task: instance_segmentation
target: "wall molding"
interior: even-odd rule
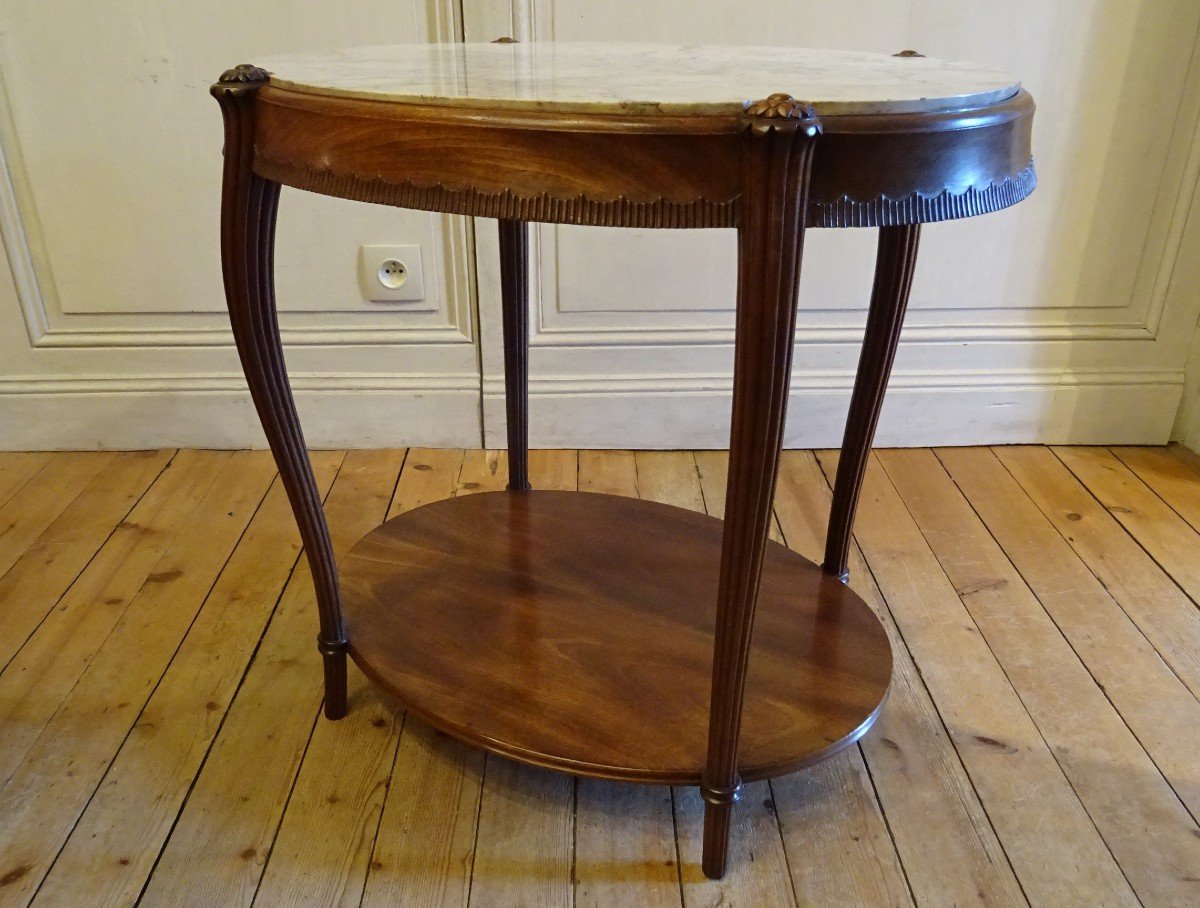
[[[52,319],[38,274],[14,192],[5,193],[4,136],[0,130],[0,230],[9,258],[31,346],[36,348],[159,347],[233,347],[233,341],[225,313],[167,312],[61,314]],[[355,324],[378,316],[341,310],[281,311],[281,319],[302,318],[343,319],[341,323],[295,327],[281,326],[284,343],[296,346],[334,346],[474,343],[475,325],[473,231],[467,219],[434,214],[440,220],[444,251],[444,321],[433,325]],[[94,324],[134,316],[147,322],[136,327],[111,327]],[[195,326],[197,319],[213,321],[212,327]],[[82,320],[88,325],[71,325]],[[153,322],[176,323],[164,326]]]
[[[902,390],[938,391],[965,388],[1025,388],[1071,386],[1182,386],[1186,377],[1183,369],[1151,370],[1110,370],[1061,368],[1000,371],[896,371],[889,382],[889,391]],[[684,375],[609,375],[605,376],[535,375],[530,377],[530,396],[589,394],[651,394],[716,392],[731,395],[732,373]],[[814,390],[851,391],[856,373],[852,370],[794,371],[789,386],[793,394]],[[504,397],[503,377],[488,377],[483,384],[485,396]]]
[[[194,389],[187,394],[175,389],[88,393],[34,393],[12,394],[0,390],[0,450],[127,450],[168,447],[232,448],[266,448],[266,441],[247,390]],[[405,389],[346,390],[297,388],[295,395],[307,444],[314,449],[354,447],[371,448],[415,446],[476,448],[480,442],[478,385],[463,389]]]
[[[131,394],[161,393],[182,394],[230,392],[249,395],[244,376],[239,372],[190,375],[166,374],[132,376],[116,374],[63,374],[0,376],[0,396],[41,395]],[[295,392],[335,392],[346,391],[415,393],[439,391],[478,391],[478,376],[474,373],[338,373],[295,372],[290,375],[291,386]]]
[[[232,334],[224,316],[220,315],[223,324],[209,328],[155,328],[137,329],[103,328],[69,329],[55,328],[46,330],[34,346],[38,348],[222,347],[229,348],[233,346]],[[284,325],[280,332],[285,347],[394,346],[440,344],[473,344],[471,332],[455,326],[367,327],[336,325],[290,328]],[[281,313],[283,319],[289,313]]]
[[[1041,441],[1105,444],[1167,440],[1171,419],[1159,417],[1182,394],[1183,374],[1175,370],[1115,372],[1065,369],[982,373],[900,373],[890,387],[879,435],[881,445],[894,444],[915,430],[930,444],[1019,443]],[[17,376],[0,379],[0,449],[138,448],[170,446],[262,447],[265,442],[241,376],[233,372],[207,375],[73,375]],[[722,447],[727,443],[731,378],[727,375],[663,376],[644,375],[583,380],[574,376],[538,376],[531,383],[531,434],[536,446]],[[472,447],[479,442],[480,390],[474,373],[452,375],[295,373],[294,386],[308,441],[313,447],[447,446]],[[794,377],[786,444],[792,447],[836,446],[840,441],[852,376],[842,372],[800,373]],[[482,405],[489,418],[486,445],[504,446],[503,382],[486,382]],[[631,395],[640,411],[656,415],[630,427],[626,416]],[[578,415],[586,407],[590,417],[582,435]]]
[[[879,446],[911,444],[914,435],[928,445],[1031,443],[1124,444],[1166,443],[1185,379],[1181,370],[1120,371],[1048,369],[1001,372],[903,372],[895,374],[889,388],[877,438]],[[723,448],[728,442],[732,377],[726,375],[577,377],[573,376],[534,376],[530,388],[530,443],[538,447]],[[789,447],[837,447],[841,442],[853,378],[848,371],[798,373],[792,377],[785,445]],[[484,386],[485,446],[503,447],[505,435],[503,382],[488,379]],[[630,397],[642,418],[630,421]]]
[[[28,185],[17,177],[24,172],[20,159],[13,116],[2,65],[0,65],[0,239],[7,257],[17,297],[30,343],[35,345],[48,329],[48,320],[45,302],[45,292],[40,282],[33,258],[33,250],[36,244],[30,237],[26,219],[22,217],[22,204],[28,204]],[[0,32],[0,49],[7,43],[7,34]]]
[[[263,448],[266,442],[242,374],[235,372],[198,375],[157,375],[67,374],[0,377],[0,450],[113,449],[127,450],[164,447]],[[314,448],[431,446],[435,447],[477,447],[480,440],[480,406],[478,376],[474,372],[463,374],[367,374],[296,372],[291,380],[307,443]]]
[[[1192,55],[1171,135],[1171,146],[1180,146],[1183,162],[1178,183],[1170,186],[1170,154],[1161,175],[1156,198],[1169,200],[1170,210],[1166,232],[1146,307],[1146,326],[1154,336],[1158,335],[1163,320],[1172,280],[1183,249],[1187,224],[1192,212],[1195,194],[1200,185],[1200,31],[1197,31],[1192,47]],[[1184,138],[1178,138],[1182,130]]]
[[[1064,368],[999,371],[896,371],[889,382],[889,390],[940,390],[964,388],[1075,386],[1182,386],[1186,378],[1184,369],[1144,370],[1109,370]],[[238,372],[185,375],[173,374],[126,375],[97,373],[0,376],[0,395],[42,394],[197,393],[216,391],[246,392],[245,378]],[[731,393],[732,373],[703,374],[582,375],[535,375],[530,378],[530,396],[589,394]],[[479,383],[476,373],[401,373],[293,372],[290,379],[294,391],[377,391],[416,392],[478,389]],[[794,372],[789,386],[794,393],[815,390],[851,391],[855,375],[853,370],[807,370]],[[490,397],[504,397],[503,377],[490,377],[483,382],[483,392]]]
[[[1079,337],[1082,330],[1089,339],[1138,339],[1155,336],[1162,311],[1162,299],[1152,318],[1142,311],[1141,318],[1122,320],[1097,318],[1093,313],[1112,313],[1135,308],[1132,300],[1093,306],[1043,306],[1033,302],[1001,309],[946,306],[912,309],[906,333],[934,329],[955,337],[1036,341]],[[733,303],[720,309],[655,309],[658,314],[677,313],[682,321],[672,324],[619,326],[615,329],[597,329],[588,325],[566,325],[565,320],[579,315],[614,314],[606,309],[565,309],[560,305],[562,278],[559,268],[559,224],[533,224],[533,250],[529,260],[533,299],[539,300],[536,322],[536,334],[557,337],[572,345],[573,335],[597,330],[678,332],[680,336],[724,332],[732,340],[732,326],[693,324],[698,314],[722,313],[733,319]],[[803,296],[799,303],[797,337],[820,343],[831,332],[850,332],[860,337],[868,306],[864,304],[850,308],[824,308],[808,305]],[[1032,313],[1043,320],[1035,324],[1016,325],[988,319],[988,314],[999,311],[1010,313]],[[1173,270],[1187,217],[1186,209],[1182,215],[1175,214],[1182,234],[1175,239],[1175,252],[1164,246],[1164,258]],[[935,314],[942,319],[939,325],[911,325],[912,314]],[[805,323],[804,319],[831,314],[838,320],[826,325]],[[962,319],[965,313],[983,315],[983,319],[949,321],[950,316]],[[1065,318],[1063,313],[1087,313],[1090,320]],[[979,335],[980,331],[1010,332],[995,336]],[[629,344],[645,343],[636,335],[628,340]],[[547,264],[553,264],[553,271],[547,280]],[[848,313],[857,319],[853,321],[842,320]],[[1044,318],[1054,312],[1058,320]],[[1165,299],[1165,284],[1160,295]],[[1199,172],[1188,179],[1200,178]]]
[[[1168,208],[1161,242],[1151,249],[1143,249],[1138,269],[1148,269],[1154,274],[1141,296],[1136,281],[1127,300],[1104,306],[1082,307],[1022,306],[1023,311],[1127,310],[1138,317],[1129,322],[1063,321],[1024,326],[979,322],[905,326],[905,341],[960,339],[981,340],[1047,341],[1078,339],[1119,341],[1157,339],[1162,326],[1171,279],[1182,249],[1191,200],[1200,182],[1200,32],[1196,33],[1191,61],[1170,134],[1168,154],[1158,180],[1156,196]],[[516,20],[526,23],[527,40],[554,40],[555,0],[510,0]],[[662,328],[627,328],[609,343],[619,346],[645,344],[653,331],[656,343],[685,344],[696,329],[666,326]],[[849,339],[861,339],[861,329],[851,325],[797,326],[797,343],[841,343]],[[554,337],[547,344],[590,347],[592,330],[547,325],[543,308],[539,307],[536,333]],[[557,248],[557,226],[536,224],[534,237],[535,281],[543,292],[542,229],[548,226],[553,234],[549,244]],[[558,302],[557,251],[554,253],[554,313],[561,318]],[[731,343],[733,329],[710,329],[725,332],[726,339],[698,341],[702,343]],[[965,311],[948,307],[926,310],[940,313]],[[866,304],[848,311],[865,314]],[[996,309],[973,310],[983,315]],[[670,339],[670,332],[677,332],[680,339]],[[801,301],[801,318],[806,312]]]
[[[17,297],[32,348],[233,347],[224,312],[105,312],[67,313],[62,310],[41,232],[33,192],[21,159],[20,144],[2,67],[5,54],[0,54],[0,237],[10,265]],[[444,302],[445,321],[437,325],[345,324],[375,317],[366,313],[332,309],[280,313],[283,319],[297,315],[330,319],[331,324],[281,329],[285,343],[295,346],[334,346],[475,343],[475,322],[473,229],[469,219],[431,212],[441,223]],[[436,0],[425,7],[428,40],[445,42],[463,39],[462,0]],[[96,322],[128,321],[132,316],[146,321],[146,325],[111,327]],[[196,320],[214,320],[213,327],[195,325]],[[0,49],[7,40],[7,34],[0,32]]]
[[[1077,340],[1152,341],[1156,337],[1146,326],[1129,324],[1042,324],[1024,325],[993,323],[920,325],[908,323],[904,327],[902,337],[904,343],[941,343],[961,341],[1052,341]],[[569,328],[539,329],[531,339],[531,347],[707,346],[716,345],[732,345],[734,338],[733,326],[687,327],[653,326],[627,326],[614,328]],[[798,325],[795,335],[796,344],[859,344],[863,340],[863,324],[822,326]]]

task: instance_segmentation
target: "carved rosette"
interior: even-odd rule
[[[268,81],[270,74],[264,69],[251,64],[241,64],[223,72],[218,81],[225,84],[260,83]]]
[[[808,136],[816,136],[821,130],[820,119],[812,106],[797,100],[788,93],[774,93],[764,99],[746,103],[744,113],[748,127],[752,132],[759,133],[771,131],[799,131]]]

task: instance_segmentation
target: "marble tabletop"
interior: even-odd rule
[[[313,93],[415,102],[586,113],[720,115],[740,112],[745,103],[782,91],[813,105],[821,115],[930,112],[984,106],[1008,99],[1020,89],[1019,81],[1001,71],[968,63],[837,50],[778,47],[536,42],[499,44],[417,44],[359,48],[315,55],[294,55],[252,60],[271,73],[271,84]]]

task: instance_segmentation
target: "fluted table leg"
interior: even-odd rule
[[[249,389],[293,509],[313,577],[320,619],[318,647],[324,662],[325,714],[330,720],[344,717],[347,708],[346,675],[347,638],[341,607],[337,571],[321,500],[311,467],[287,375],[278,326],[273,283],[273,252],[279,185],[253,173],[254,94],[267,78],[266,72],[252,67],[239,67],[224,74],[213,90],[224,115],[225,143],[221,228],[224,283],[232,330]]]
[[[906,310],[915,266],[920,230],[919,224],[880,228],[874,281],[868,317],[837,470],[823,567],[825,571],[844,580],[848,580],[848,556],[853,523],[870,449],[872,445]]]
[[[508,489],[522,491],[531,489],[528,474],[528,327],[529,309],[528,286],[528,227],[525,221],[501,219],[499,224],[503,333],[504,347],[506,409],[509,473]]]
[[[742,792],[737,760],[744,691],[753,624],[783,436],[795,326],[797,292],[812,153],[819,128],[815,113],[786,96],[776,96],[749,107],[743,154],[742,205],[738,233],[739,274],[730,455],[717,608],[708,752],[700,790],[706,802],[702,869],[709,878],[721,878],[726,870],[733,806]]]

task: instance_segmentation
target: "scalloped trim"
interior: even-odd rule
[[[919,192],[902,199],[893,199],[884,195],[863,203],[844,196],[831,202],[815,202],[810,204],[809,227],[878,227],[942,221],[981,215],[1012,206],[1029,196],[1038,184],[1032,159],[1025,169],[998,183],[993,183],[982,189],[972,187],[958,194],[948,190],[935,194]]]
[[[597,201],[584,196],[560,197],[543,193],[536,196],[519,196],[507,190],[495,194],[472,188],[456,189],[437,184],[424,185],[367,178],[278,161],[259,154],[255,162],[255,172],[272,181],[330,196],[413,209],[514,220],[585,225],[680,229],[736,226],[740,199],[716,202],[701,198],[690,202],[673,202],[665,199],[637,202],[624,198]],[[1032,161],[1025,169],[1005,180],[977,190],[974,186],[961,193],[946,191],[936,194],[918,192],[901,200],[882,196],[862,203],[845,196],[830,202],[810,202],[807,227],[832,228],[898,226],[970,217],[1006,208],[1026,198],[1037,185]]]
[[[519,196],[509,190],[491,193],[472,188],[456,189],[437,184],[421,185],[409,182],[397,183],[293,165],[273,160],[259,154],[254,167],[261,176],[290,186],[348,199],[421,210],[504,219],[597,226],[616,226],[658,228],[689,228],[730,227],[736,224],[736,200],[713,202],[706,199],[678,203],[663,199],[637,202],[624,198],[612,200],[594,200],[581,195],[574,197],[558,197],[543,193],[536,196]]]

